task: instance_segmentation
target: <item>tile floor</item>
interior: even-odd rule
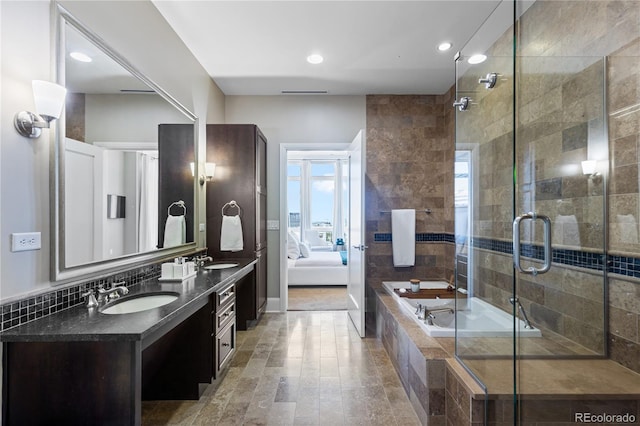
[[[347,305],[348,295],[346,286],[292,286],[288,288],[288,311],[328,311],[347,310]]]
[[[199,401],[156,401],[143,403],[142,424],[146,426],[155,425],[365,425],[420,425],[419,421],[403,389],[400,381],[380,341],[373,338],[362,339],[358,336],[345,311],[325,312],[305,312],[267,313],[255,328],[237,334],[237,351],[226,376],[218,387],[209,386]]]

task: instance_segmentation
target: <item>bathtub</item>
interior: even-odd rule
[[[458,337],[513,337],[513,316],[475,297],[467,299],[459,297],[458,299],[412,299],[405,297],[400,297],[395,289],[409,289],[411,285],[407,282],[383,282],[384,289],[393,296],[403,308],[430,337],[454,337],[456,316],[446,312],[437,312],[433,321],[433,325],[427,324],[415,315],[418,302],[429,309],[450,308],[455,310],[457,305]],[[525,329],[523,320],[517,319],[518,337],[541,337],[541,332],[537,328],[531,329]],[[447,289],[448,283],[444,281],[423,281],[420,288]]]

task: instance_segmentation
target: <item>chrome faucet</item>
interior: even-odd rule
[[[416,308],[417,308],[415,314],[420,319],[424,319],[424,311],[425,307],[420,303],[417,303]]]
[[[129,293],[129,289],[124,285],[126,284],[123,280],[122,282],[114,283],[110,289],[105,289],[101,287],[98,288],[98,301],[99,303],[103,302],[120,297],[121,295],[125,295]]]
[[[531,324],[523,307],[518,298],[514,297],[513,297],[509,299],[509,301],[512,305],[517,306],[523,321],[525,324],[525,329],[534,329],[533,325]]]
[[[86,297],[87,298],[87,302],[86,307],[89,308],[94,308],[99,306],[99,304],[96,298],[94,293],[91,289],[86,292],[86,293],[82,294],[82,297]]]
[[[207,255],[203,255],[201,256],[195,256],[193,259],[197,267],[203,267],[206,263],[214,261],[212,257]]]
[[[446,312],[451,314],[455,314],[453,308],[441,308],[427,309],[425,306],[424,314],[425,314],[424,318],[426,323],[429,325],[433,325],[433,321],[435,318],[435,313]]]

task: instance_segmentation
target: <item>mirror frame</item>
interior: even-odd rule
[[[65,120],[66,110],[56,122],[50,146],[50,185],[51,251],[50,264],[52,285],[58,285],[78,280],[121,272],[132,268],[192,253],[197,249],[197,223],[199,223],[199,201],[197,179],[193,181],[194,210],[193,231],[194,241],[180,246],[126,255],[69,267],[65,266],[64,240],[65,234],[64,224],[65,210],[64,196],[65,192],[64,171],[65,171],[64,154],[66,129]],[[133,75],[143,82],[193,122],[194,128],[193,148],[196,164],[199,164],[198,136],[199,118],[168,93],[134,67],[130,62],[115,51],[101,38],[79,21],[60,4],[52,3],[55,33],[55,80],[65,87],[65,25],[70,25],[92,43]]]

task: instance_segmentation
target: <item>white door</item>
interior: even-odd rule
[[[366,144],[364,130],[361,130],[356,136],[350,147],[349,164],[349,217],[348,266],[349,270],[348,293],[348,314],[361,337],[365,336],[365,231],[365,219],[364,215],[365,195],[364,187],[366,168]]]
[[[103,180],[103,149],[89,144],[80,142],[67,138],[65,142],[65,186],[64,190],[65,226],[65,245],[64,250],[65,266],[68,267],[95,261],[102,259],[102,226],[103,216],[106,217],[106,209],[102,208],[107,199],[102,190]]]

